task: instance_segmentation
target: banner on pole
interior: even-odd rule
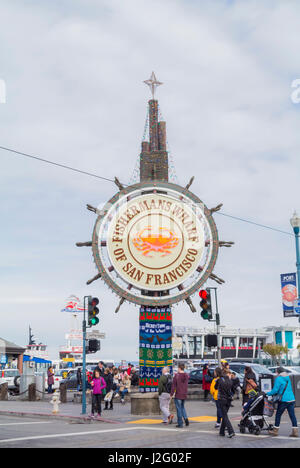
[[[84,307],[82,303],[79,298],[74,295],[71,295],[67,300],[65,304],[65,307],[60,311],[63,312],[67,312],[75,314],[84,312]]]
[[[299,315],[294,312],[294,301],[298,298],[297,289],[296,273],[290,273],[288,274],[281,274],[281,285],[282,297],[283,309],[284,317],[296,317]]]

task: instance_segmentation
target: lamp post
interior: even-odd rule
[[[300,228],[300,218],[296,211],[295,211],[290,221],[292,227],[295,235],[296,253],[296,257],[297,277],[298,293],[297,295],[299,300],[300,279],[300,250],[299,246]],[[299,318],[299,323],[300,321],[300,316]]]

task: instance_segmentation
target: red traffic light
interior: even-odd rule
[[[99,303],[99,299],[97,298],[93,298],[92,301],[92,306],[94,307],[98,305]]]
[[[207,291],[205,290],[200,290],[199,292],[199,296],[203,299],[207,299],[208,295]]]

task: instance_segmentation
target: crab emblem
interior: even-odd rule
[[[179,244],[179,239],[174,233],[174,232],[166,228],[161,227],[158,229],[158,233],[153,233],[153,228],[149,226],[141,230],[135,238],[133,239],[133,243],[137,250],[141,251],[144,256],[151,257],[149,254],[153,252],[157,253],[158,252],[163,254],[162,257],[169,255],[171,253],[171,249],[175,248]]]

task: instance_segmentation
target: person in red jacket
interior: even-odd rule
[[[203,368],[203,376],[202,387],[204,391],[204,401],[209,401],[208,396],[210,392],[211,383],[213,379],[211,376],[208,363],[207,365],[206,363]]]
[[[188,389],[188,384],[189,376],[185,372],[185,368],[184,364],[179,364],[178,368],[178,372],[173,379],[171,391],[171,397],[175,396],[175,404],[177,412],[177,426],[175,427],[182,428],[183,426],[183,418],[187,427],[189,424],[189,422],[185,408],[185,400],[187,399]]]

